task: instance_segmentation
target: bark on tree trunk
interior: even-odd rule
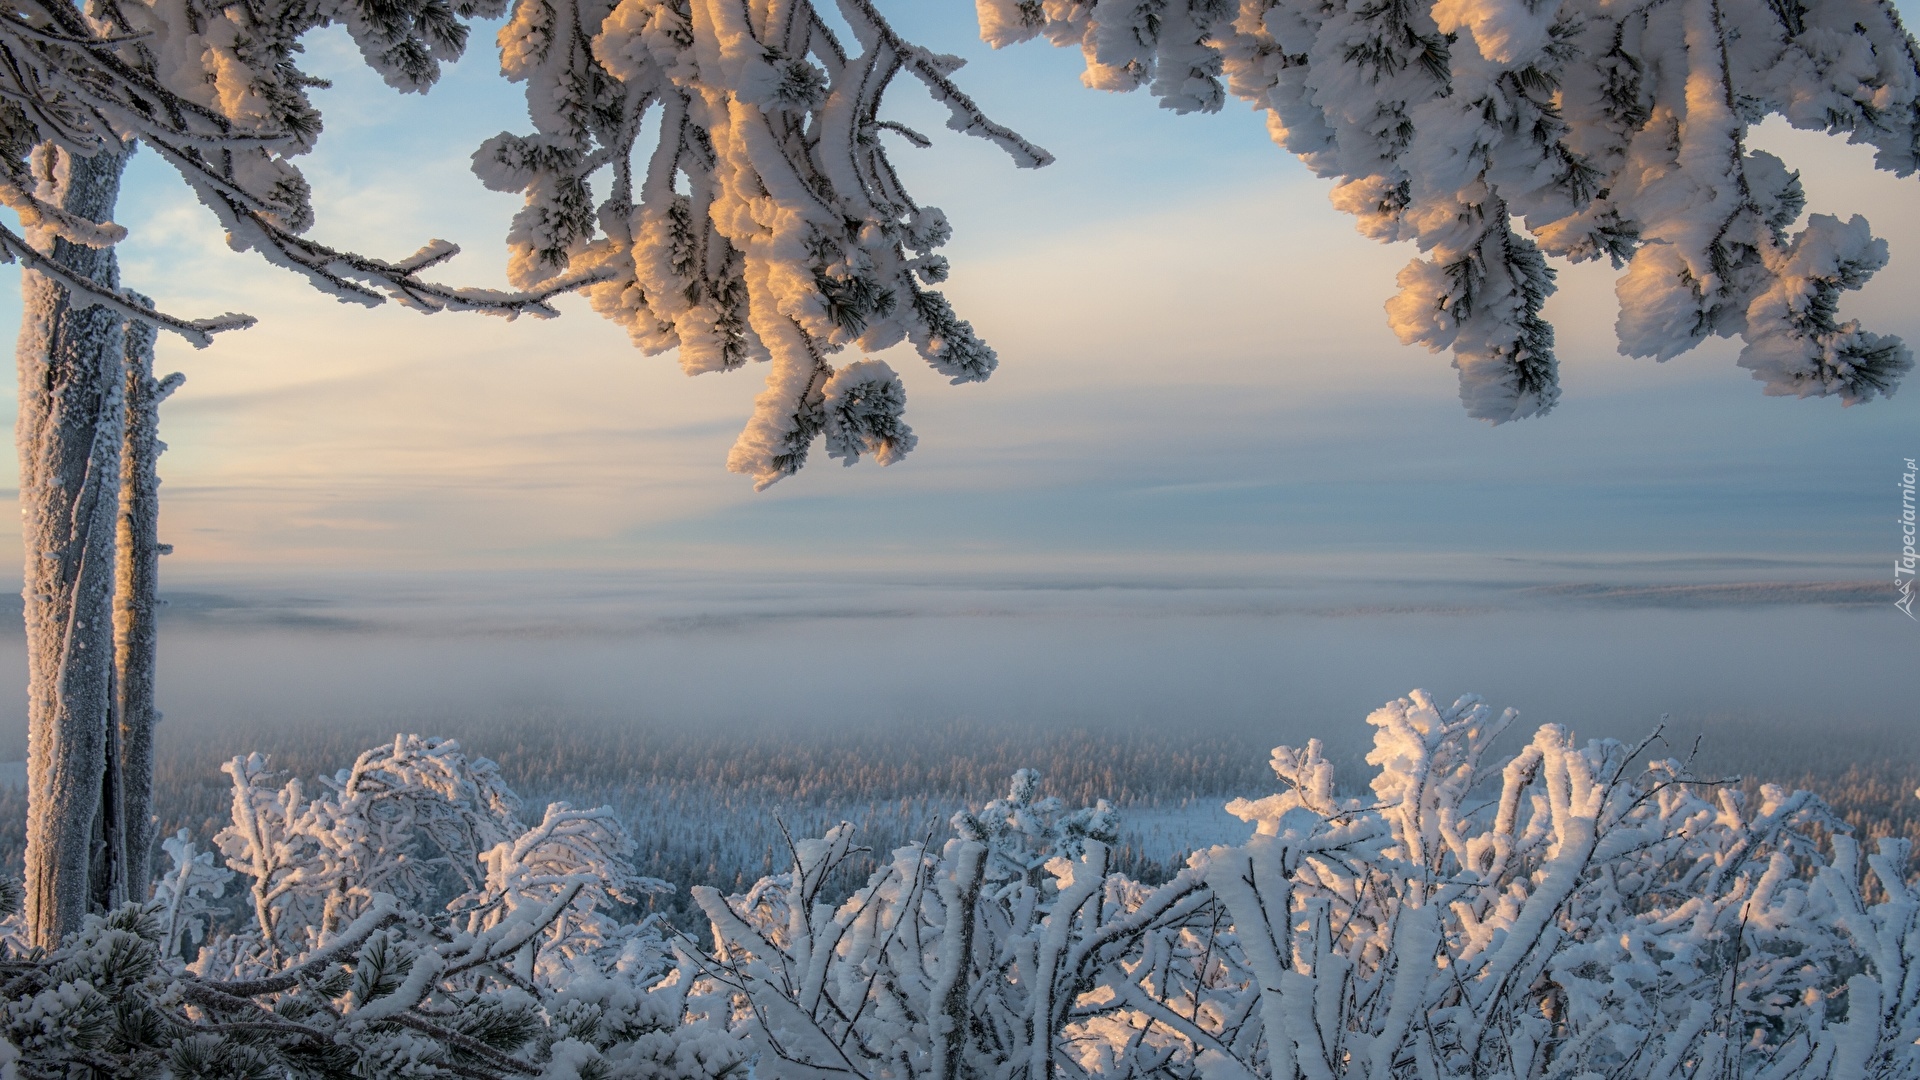
[[[22,273],[24,310],[17,355],[20,399],[17,438],[21,469],[25,620],[29,662],[29,814],[26,855],[26,920],[32,943],[49,947],[80,925],[92,898],[88,877],[105,780],[113,689],[112,597],[124,408],[124,339],[122,318],[100,306],[78,306],[62,287],[31,271]],[[102,153],[89,160],[43,146],[34,155],[44,197],[91,220],[110,220],[126,156]],[[115,253],[54,240],[51,258],[99,283],[118,283]],[[125,851],[119,822],[108,816],[100,821],[106,851]]]
[[[120,749],[115,731],[117,706],[116,673],[110,670],[108,689],[109,718],[101,748],[104,756],[100,789],[93,822],[88,873],[88,911],[99,912],[117,908],[126,898],[124,831],[125,825]]]
[[[126,859],[125,884],[127,898],[144,900],[149,896],[155,828],[152,812],[152,738],[160,714],[155,708],[157,586],[159,557],[169,550],[158,542],[158,456],[166,447],[158,438],[158,406],[185,379],[177,373],[156,381],[152,375],[156,328],[133,322],[126,327],[126,426],[121,464],[115,629],[119,743]]]

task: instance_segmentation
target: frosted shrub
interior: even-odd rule
[[[633,874],[629,862],[636,845],[609,810],[578,811],[563,803],[551,804],[536,827],[519,821],[519,799],[501,781],[491,760],[467,758],[455,742],[402,735],[389,746],[363,752],[353,767],[321,779],[322,793],[309,800],[297,778],[277,787],[261,755],[235,759],[222,768],[234,781],[233,823],[214,838],[229,865],[250,878],[260,963],[307,951],[320,934],[331,934],[386,901],[411,910],[441,910],[465,934],[491,931],[550,908],[575,911],[570,917],[548,920],[542,954],[548,963],[563,963],[622,938],[622,930],[596,912],[665,885]],[[517,963],[526,979],[536,950],[529,941]]]
[[[253,756],[232,761],[235,821],[216,838],[225,867],[178,837],[153,903],[94,917],[52,953],[11,943],[0,967],[0,1058],[13,1075],[609,1077],[959,1077],[1154,1076],[1235,1080],[1592,1077],[1811,1080],[1920,1077],[1920,924],[1905,840],[1865,856],[1817,798],[1763,786],[1756,801],[1647,752],[1658,743],[1580,742],[1549,724],[1509,758],[1491,752],[1514,718],[1469,696],[1445,707],[1419,691],[1374,712],[1371,792],[1342,795],[1318,743],[1273,751],[1280,792],[1228,806],[1252,827],[1245,843],[1197,852],[1171,881],[1151,887],[1110,869],[1117,813],[1039,797],[1037,775],[1017,773],[1007,797],[954,816],[952,839],[901,846],[850,896],[827,893],[857,849],[850,824],[789,843],[793,867],[736,895],[693,890],[713,926],[712,947],[664,934],[657,919],[623,920],[628,901],[660,885],[632,873],[633,841],[609,811],[553,806],[531,826],[491,764],[446,741],[400,737],[308,791]],[[218,931],[218,899],[241,882],[240,928]]]
[[[215,838],[225,868],[182,836],[166,844],[174,868],[162,876],[153,903],[95,917],[51,954],[24,949],[16,938],[4,965],[6,1054],[16,1075],[237,1076],[498,1077],[527,1075],[724,1077],[742,1066],[745,1047],[728,1026],[729,1006],[697,983],[649,919],[623,923],[614,911],[663,885],[630,869],[635,843],[611,812],[552,805],[530,826],[491,761],[467,757],[456,742],[401,736],[319,783],[313,796],[299,780],[281,780],[259,754],[232,760],[234,821]],[[236,877],[247,883],[243,925],[198,947],[220,897]]]
[[[1046,1077],[1061,1074],[1300,1078],[1625,1076],[1819,1078],[1920,1075],[1916,909],[1906,876],[1906,843],[1888,840],[1869,864],[1885,900],[1865,900],[1856,847],[1840,835],[1825,860],[1812,839],[1835,825],[1817,799],[1768,787],[1755,807],[1727,788],[1697,782],[1674,760],[1636,764],[1650,744],[1576,743],[1558,727],[1544,726],[1516,758],[1488,761],[1489,744],[1512,722],[1470,696],[1444,708],[1420,692],[1375,712],[1372,799],[1338,798],[1319,746],[1274,752],[1283,793],[1229,806],[1255,828],[1246,844],[1198,853],[1173,881],[1154,889],[1106,871],[1107,846],[1093,835],[1046,859],[1039,880],[992,888],[986,867],[1006,864],[1005,833],[966,829],[940,851],[905,847],[854,896],[828,903],[816,883],[847,850],[848,829],[796,845],[796,871],[733,898],[700,893],[722,945],[709,968],[741,997],[761,1075]]]

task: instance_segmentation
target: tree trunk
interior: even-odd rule
[[[29,813],[26,854],[26,919],[31,942],[49,947],[78,927],[93,898],[88,878],[97,817],[108,862],[124,862],[124,839],[117,815],[100,815],[107,766],[113,671],[112,600],[124,407],[124,339],[122,318],[101,306],[78,306],[61,286],[29,270],[22,275],[24,311],[17,353],[20,405],[17,430],[24,553],[24,601],[29,667]],[[126,155],[77,158],[45,145],[33,154],[43,197],[93,221],[110,220]],[[53,240],[49,249],[53,260],[102,284],[118,284],[115,253]]]
[[[125,891],[127,898],[144,900],[149,896],[155,828],[152,812],[152,743],[154,726],[161,717],[155,706],[157,585],[159,557],[168,550],[158,542],[158,456],[166,447],[158,438],[158,406],[184,379],[177,373],[156,382],[152,374],[156,328],[138,322],[127,324],[125,344],[126,378],[126,425],[121,463],[117,574],[114,618],[117,703],[123,822],[125,826]]]

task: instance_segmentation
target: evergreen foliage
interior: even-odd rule
[[[1691,0],[1627,5],[1594,0],[1377,0],[1331,5],[1311,0],[977,0],[983,36],[996,47],[1040,37],[1084,51],[1087,86],[1118,92],[1144,88],[1177,113],[1218,111],[1229,92],[1265,112],[1272,137],[1319,175],[1337,180],[1332,201],[1371,239],[1414,242],[1423,253],[1400,273],[1388,320],[1404,342],[1452,352],[1469,414],[1495,423],[1548,412],[1559,398],[1553,330],[1541,315],[1555,278],[1546,257],[1609,261],[1619,270],[1619,351],[1665,361],[1713,335],[1744,339],[1739,362],[1774,395],[1837,396],[1850,405],[1890,393],[1914,362],[1905,344],[1836,317],[1838,295],[1860,287],[1888,257],[1863,218],[1812,215],[1796,230],[1805,200],[1798,178],[1777,156],[1749,147],[1750,127],[1769,117],[1873,147],[1878,167],[1907,177],[1920,165],[1920,54],[1890,0]]]
[[[727,463],[765,487],[803,467],[816,436],[848,466],[866,454],[887,465],[913,448],[901,383],[887,362],[869,358],[836,369],[827,358],[851,346],[870,354],[908,340],[934,369],[957,383],[987,379],[998,359],[933,286],[947,277],[947,260],[935,253],[952,235],[944,214],[910,196],[888,157],[887,139],[928,146],[925,136],[880,116],[884,95],[897,77],[910,76],[951,112],[950,128],[994,141],[1021,166],[1044,166],[1051,156],[985,116],[949,77],[961,62],[903,40],[868,0],[839,3],[854,40],[844,40],[806,0],[517,0],[501,36],[503,73],[525,84],[533,134],[501,133],[474,153],[474,172],[491,188],[526,195],[508,237],[511,280],[519,287],[544,290],[549,282],[595,278],[588,292],[596,311],[625,327],[634,343],[649,354],[674,349],[688,374],[736,369],[752,361],[768,361],[767,387]],[[650,126],[658,138],[643,159],[641,136]],[[595,203],[593,182],[603,174],[605,197]]]

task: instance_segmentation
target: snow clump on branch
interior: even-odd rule
[[[1541,315],[1555,278],[1546,258],[1607,259],[1619,270],[1619,351],[1665,361],[1712,336],[1742,337],[1740,361],[1771,395],[1838,396],[1848,405],[1891,393],[1914,362],[1904,343],[1837,318],[1838,294],[1860,287],[1888,256],[1863,219],[1813,214],[1795,231],[1805,201],[1797,173],[1748,143],[1749,128],[1769,116],[1873,147],[1878,167],[1907,177],[1920,165],[1920,53],[1889,0],[1684,0],[1623,5],[1596,0],[1354,0],[977,0],[983,38],[997,48],[1037,37],[1084,51],[1088,87],[1120,91],[1144,88],[1177,113],[1218,111],[1228,91],[1266,112],[1273,139],[1334,185],[1332,201],[1374,240],[1414,242],[1424,254],[1401,271],[1388,322],[1404,342],[1452,351],[1467,412],[1495,423],[1548,412],[1560,397],[1553,329]]]
[[[889,464],[913,448],[899,378],[885,362],[869,358],[837,371],[826,358],[850,346],[870,354],[909,340],[933,369],[957,383],[986,379],[998,357],[932,286],[946,278],[947,262],[934,252],[952,235],[944,214],[911,198],[888,159],[886,138],[926,146],[925,136],[878,116],[883,96],[897,75],[910,75],[950,112],[952,129],[994,141],[1024,167],[1045,165],[1051,156],[988,118],[949,78],[961,62],[902,40],[867,0],[842,0],[839,7],[855,38],[845,43],[805,0],[518,0],[500,37],[504,73],[525,84],[534,133],[497,135],[474,154],[474,171],[490,188],[526,195],[509,235],[511,280],[522,289],[592,275],[591,304],[650,355],[675,348],[687,374],[736,369],[753,360],[770,363],[766,387],[727,464],[764,488],[803,467],[814,439],[824,433],[830,455],[850,464],[865,454]],[[643,126],[651,123],[658,139],[647,158],[635,161]],[[596,206],[590,182],[603,169],[612,176]]]
[[[252,324],[241,314],[194,321],[170,316],[109,280],[93,280],[48,257],[55,240],[93,248],[110,247],[127,232],[112,221],[89,221],[61,206],[74,157],[124,156],[143,143],[175,169],[224,228],[234,250],[253,250],[342,300],[372,306],[390,299],[422,311],[475,310],[508,316],[556,314],[550,297],[582,286],[584,278],[563,278],[526,292],[448,287],[418,276],[460,250],[435,240],[407,259],[386,260],[338,250],[303,236],[315,221],[310,190],[294,159],[312,149],[323,123],[308,91],[327,84],[299,68],[300,38],[325,26],[344,26],[368,64],[395,90],[424,93],[465,49],[471,19],[499,17],[506,0],[352,0],[324,5],[284,0],[229,4],[200,0],[101,0],[81,7],[62,0],[19,0],[0,26],[0,171],[0,202],[18,213],[25,235],[0,226],[0,261],[17,260],[119,314],[174,331],[203,347],[215,333]]]

